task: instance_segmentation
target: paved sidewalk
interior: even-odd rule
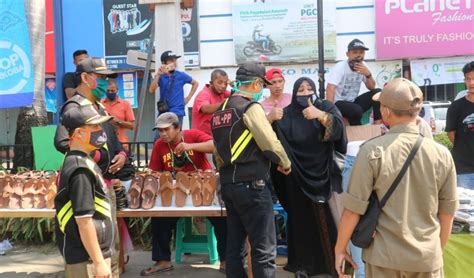
[[[5,255],[0,257],[0,278],[30,278],[34,277],[49,278],[64,278],[63,265],[63,260],[61,256],[54,245],[50,244],[26,246],[16,246]],[[209,264],[207,255],[191,255],[183,257],[183,263],[179,265],[175,265],[175,270],[167,273],[163,273],[151,277],[209,278],[222,278],[226,276],[218,271],[218,264],[214,265]],[[139,272],[152,264],[150,251],[140,251],[129,253],[130,261],[126,266],[126,270],[120,277],[126,278],[141,277]],[[277,262],[278,266],[277,277],[287,278],[294,277],[294,274],[283,271],[282,267],[286,262],[286,257],[278,257]]]

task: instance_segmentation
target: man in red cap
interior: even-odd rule
[[[262,101],[261,104],[270,123],[274,121],[279,120],[283,117],[283,108],[287,106],[291,103],[291,94],[284,93],[285,79],[282,70],[277,68],[272,68],[266,72],[265,78],[273,84],[267,86],[270,90],[270,96]]]

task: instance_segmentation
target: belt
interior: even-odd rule
[[[265,180],[261,179],[257,180],[243,182],[231,183],[229,183],[221,185],[226,187],[229,186],[234,186],[232,187],[239,186],[245,186],[249,187],[249,186],[255,189],[263,189],[267,183]]]

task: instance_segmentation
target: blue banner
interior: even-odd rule
[[[34,83],[34,76],[29,36],[28,26],[27,25],[23,0],[18,0],[14,1],[8,0],[0,0],[0,108],[10,108],[31,105],[33,101]]]
[[[56,79],[54,78],[47,78],[45,81],[45,97],[47,113],[48,112],[56,113],[57,111],[57,96],[56,83]]]

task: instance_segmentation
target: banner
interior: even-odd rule
[[[137,77],[137,73],[135,72],[128,72],[124,73],[119,73],[116,79],[118,87],[119,96],[122,100],[126,100],[127,101],[131,104],[132,108],[137,108],[138,106],[138,102]]]
[[[135,68],[125,63],[127,51],[131,49],[146,52],[150,44],[150,37],[153,14],[149,9],[148,5],[139,5],[137,0],[103,0],[104,43],[106,65],[111,69],[118,69]]]
[[[464,83],[464,76],[462,69],[468,62],[474,60],[474,56],[468,56],[466,57],[460,57],[440,58],[434,59],[414,60],[410,61],[412,81],[419,86],[426,86],[444,84]]]
[[[31,105],[33,100],[34,82],[34,78],[31,52],[28,28],[25,15],[24,2],[18,1],[0,0],[0,96],[0,108],[10,108]]]
[[[233,0],[232,12],[235,58],[237,63],[242,63],[251,60],[263,60],[272,62],[307,61],[318,59],[318,51],[317,12],[316,1],[306,0],[268,0],[264,2],[247,0]],[[324,50],[325,60],[336,60],[336,32],[335,28],[336,16],[335,1],[324,1]]]
[[[55,52],[54,27],[54,23],[53,0],[46,0],[46,12],[45,25],[46,23],[45,32],[45,72],[51,74],[55,74],[56,70],[55,59]]]
[[[376,32],[377,58],[382,59],[402,58],[448,56],[465,55],[474,54],[474,0],[448,0],[426,1],[414,0],[410,1],[404,0],[376,0],[375,4],[376,16]]]
[[[54,78],[46,78],[45,83],[45,96],[46,108],[47,112],[57,113],[57,96],[56,83],[56,79]]]
[[[183,43],[184,51],[185,67],[197,67],[200,65],[199,60],[199,46],[198,23],[198,15],[197,9],[198,5],[197,0],[193,0],[193,8],[187,9],[181,9],[181,19],[182,23]]]

